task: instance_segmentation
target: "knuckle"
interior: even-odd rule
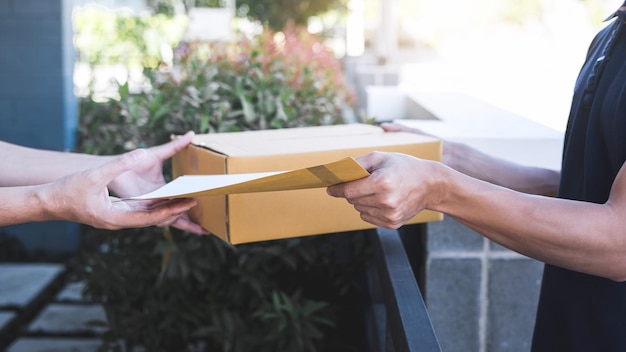
[[[341,193],[342,193],[343,197],[347,199],[350,204],[353,204],[353,200],[357,197],[357,190],[354,189],[349,187],[345,187]]]
[[[81,176],[84,181],[89,184],[94,185],[92,184],[97,184],[100,180],[100,175],[96,172],[93,170],[86,170]]]

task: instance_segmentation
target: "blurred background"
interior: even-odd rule
[[[75,74],[76,93],[85,96],[90,88],[105,94],[111,77],[119,80],[138,78],[143,64],[171,60],[173,47],[184,38],[232,40],[235,33],[258,34],[262,21],[278,31],[290,20],[306,26],[310,32],[321,35],[337,57],[362,57],[360,62],[379,66],[379,72],[390,71],[398,73],[398,84],[424,90],[456,90],[467,93],[558,130],[564,131],[573,84],[591,38],[618,4],[608,0],[480,0],[476,1],[396,0],[250,1],[233,1],[136,0],[76,0],[74,15],[75,43],[79,53]],[[207,20],[200,18],[198,8],[212,5],[214,14]],[[132,24],[128,17],[142,17],[143,24]],[[280,11],[289,7],[294,11]]]

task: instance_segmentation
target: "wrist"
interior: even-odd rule
[[[454,179],[456,174],[460,174],[451,167],[438,162],[431,162],[431,169],[429,173],[431,175],[431,179],[429,185],[428,184],[430,197],[427,201],[427,209],[435,211],[444,212],[443,209],[454,187]]]
[[[462,172],[463,168],[464,168],[463,163],[467,158],[467,147],[461,143],[455,142],[445,141],[442,152],[442,162],[453,169]]]
[[[62,220],[58,211],[60,207],[58,203],[57,198],[54,194],[54,189],[50,183],[36,186],[33,186],[31,190],[33,196],[27,197],[33,201],[29,208],[36,210],[35,217],[41,221],[58,220]]]

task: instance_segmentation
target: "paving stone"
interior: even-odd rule
[[[4,312],[0,312],[0,332],[4,330],[9,323],[15,318],[16,314],[12,312],[6,312],[2,311]]]
[[[57,296],[56,299],[57,302],[72,302],[74,303],[79,302],[83,302],[85,301],[82,296],[82,291],[85,286],[83,282],[73,282],[65,286]]]
[[[0,264],[0,294],[0,307],[17,307],[22,308],[26,306],[30,303],[62,274],[64,270],[64,266],[59,264]]]
[[[106,315],[101,305],[89,304],[91,305],[73,304],[49,304],[31,324],[28,328],[28,332],[32,334],[52,334],[50,335],[61,334],[66,335],[71,334],[75,335],[92,334],[100,334],[108,330],[101,324],[106,323]]]
[[[14,343],[8,348],[7,352],[89,352],[96,352],[101,345],[101,341],[94,338],[21,338]]]

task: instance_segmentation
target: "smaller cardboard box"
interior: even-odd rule
[[[173,176],[207,174],[229,174],[294,170],[328,163],[349,157],[356,157],[374,151],[398,152],[429,160],[441,160],[441,142],[437,139],[410,133],[399,132],[387,133],[378,127],[363,124],[342,125],[196,135],[191,145],[173,157]],[[366,229],[376,227],[362,220],[359,214],[346,200],[328,196],[325,188],[199,197],[197,206],[190,210],[191,218],[213,234],[232,244],[236,244],[301,236]],[[409,224],[442,220],[442,214],[424,210],[409,221]]]

